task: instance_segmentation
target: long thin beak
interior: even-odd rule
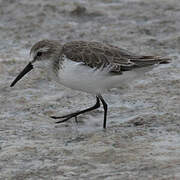
[[[25,75],[34,68],[33,67],[33,66],[31,62],[21,71],[23,72],[20,72],[20,73],[11,84],[10,87],[12,87]]]

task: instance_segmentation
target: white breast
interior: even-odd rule
[[[120,86],[121,82],[125,80],[127,80],[127,74],[126,77],[124,72],[124,75],[112,75],[107,72],[107,70],[97,69],[90,68],[89,66],[85,65],[82,63],[72,61],[66,58],[63,62],[62,69],[60,69],[58,74],[59,78],[59,82],[65,86],[70,88],[73,89],[82,91],[94,94],[97,94],[105,91],[106,90],[111,88]],[[133,74],[129,70],[128,75],[130,77],[134,76],[134,72]]]

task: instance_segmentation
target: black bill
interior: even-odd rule
[[[33,64],[32,66],[31,61],[22,71],[15,79],[11,84],[10,87],[12,87],[25,75],[30,71],[33,69]]]

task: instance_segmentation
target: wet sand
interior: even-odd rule
[[[179,61],[180,47],[180,11],[179,0],[150,0],[146,1],[142,0],[104,0],[98,1],[92,0],[86,1],[60,0],[31,1],[23,0],[0,0],[0,112],[0,180],[11,179],[23,180],[27,179],[38,180],[51,179],[56,180],[83,179],[104,180],[135,179],[139,180],[148,179],[180,179],[180,69]],[[13,88],[8,87],[15,77],[29,61],[29,51],[32,45],[39,40],[48,39],[58,39],[63,43],[73,40],[92,40],[114,44],[139,54],[167,56],[173,59],[172,64],[162,65],[154,68],[139,79],[133,81],[128,87],[112,89],[103,95],[109,105],[108,122],[106,131],[102,129],[103,115],[103,108],[78,117],[78,125],[72,120],[66,123],[57,125],[53,119],[48,118],[52,115],[61,115],[91,106],[95,102],[95,98],[89,94],[70,90],[62,86],[58,87],[47,77],[47,73],[40,69],[33,70]]]

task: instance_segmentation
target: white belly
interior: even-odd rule
[[[62,69],[60,69],[58,74],[59,78],[59,82],[65,86],[70,88],[73,89],[95,94],[101,93],[108,89],[115,87],[119,87],[122,81],[127,81],[127,75],[132,78],[134,76],[134,72],[128,71],[126,76],[126,72],[122,75],[112,75],[107,72],[107,70],[103,70],[94,69],[82,64],[83,63],[79,63],[66,59],[63,63]]]

